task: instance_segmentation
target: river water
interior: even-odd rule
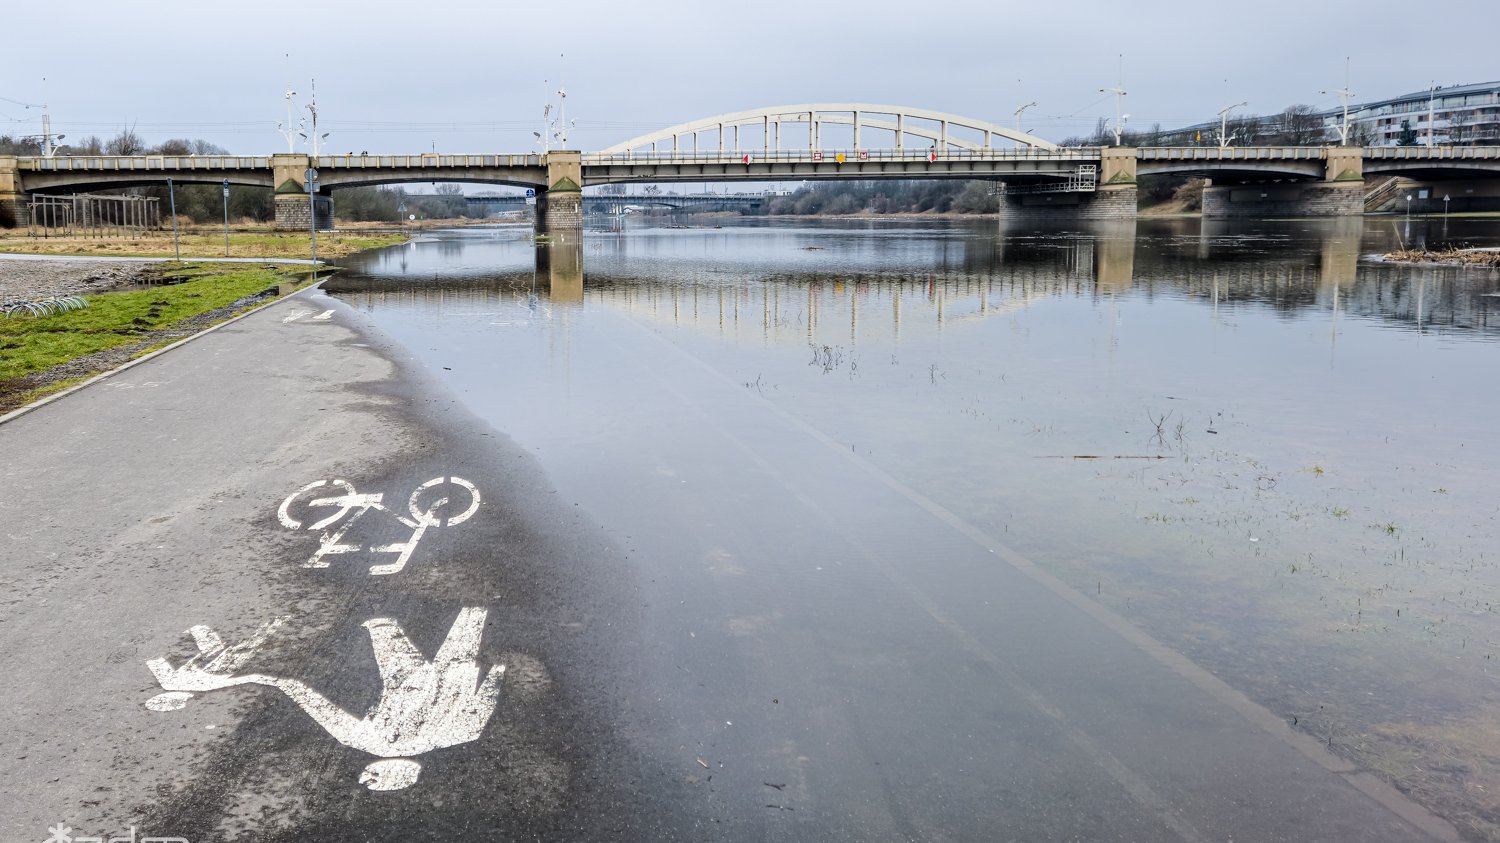
[[[1500,457],[1500,272],[1482,269],[1384,264],[1371,257],[1399,245],[1500,244],[1493,220],[1391,219],[1222,223],[1167,219],[1034,232],[969,221],[731,221],[684,227],[633,220],[587,230],[582,241],[537,248],[521,228],[478,228],[427,235],[408,245],[357,257],[328,287],[362,310],[476,413],[536,456],[564,503],[578,506],[617,542],[640,586],[657,715],[649,741],[684,755],[709,787],[730,777],[735,753],[756,759],[754,779],[779,774],[749,801],[781,822],[839,765],[839,820],[801,825],[804,836],[861,828],[966,839],[995,820],[1023,830],[1094,832],[1056,817],[1091,810],[1120,839],[1104,795],[1059,803],[1058,783],[1019,785],[999,770],[1035,748],[977,731],[1014,718],[979,673],[998,671],[1043,695],[1088,695],[1088,683],[1048,691],[1045,665],[1024,662],[1067,631],[989,627],[986,613],[1026,590],[1006,579],[1017,565],[1064,596],[1098,605],[1357,765],[1369,769],[1478,839],[1500,839]],[[997,790],[1036,797],[1037,816],[990,812]]]

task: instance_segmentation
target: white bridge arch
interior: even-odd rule
[[[718,153],[741,151],[741,130],[749,127],[751,136],[758,127],[761,133],[761,145],[750,149],[781,151],[781,124],[807,124],[808,150],[820,149],[822,125],[852,126],[853,149],[875,148],[864,142],[863,131],[872,130],[894,136],[894,149],[904,150],[907,136],[921,139],[923,148],[956,149],[971,151],[990,150],[997,137],[1034,150],[1058,150],[1055,144],[1029,134],[986,121],[925,109],[865,103],[808,103],[721,114],[673,126],[617,144],[597,153],[604,156],[625,155],[665,147],[675,153],[683,150],[683,138],[690,138],[688,148],[695,153],[699,152],[699,134],[715,135]],[[954,135],[953,129],[980,136],[980,140]]]

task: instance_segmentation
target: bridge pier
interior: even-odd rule
[[[1101,149],[1101,164],[1098,176],[1098,186],[1094,192],[1081,192],[1002,195],[999,211],[1001,222],[1045,223],[1093,220],[1134,219],[1137,212],[1136,152],[1134,148],[1115,147]]]
[[[1327,150],[1324,179],[1320,181],[1242,185],[1236,186],[1205,184],[1202,200],[1202,216],[1206,219],[1234,218],[1358,216],[1364,214],[1365,184],[1362,173],[1363,149],[1349,147],[1332,147]]]
[[[999,218],[1004,223],[1047,223],[1100,220],[1134,219],[1137,209],[1137,188],[1134,184],[1126,186],[1102,186],[1092,193],[1009,194],[1000,196]]]
[[[275,230],[306,231],[312,227],[314,213],[318,230],[330,230],[334,229],[333,199],[329,190],[320,190],[310,203],[306,188],[306,172],[311,166],[312,161],[309,156],[300,154],[278,154],[271,157],[274,191]]]
[[[15,156],[0,156],[0,228],[21,227],[29,224],[28,195],[21,188],[19,167]]]
[[[571,231],[581,235],[583,223],[583,209],[581,153],[577,150],[550,151],[545,157],[546,175],[546,187],[537,191],[535,230],[537,234],[562,235]]]
[[[277,193],[274,198],[275,222],[273,227],[277,230],[307,232],[311,227],[313,213],[317,216],[317,229],[322,232],[335,229],[333,198],[330,193],[321,191],[314,197],[311,207],[306,193],[290,194]]]

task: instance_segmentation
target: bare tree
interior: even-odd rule
[[[105,147],[106,154],[113,155],[134,155],[143,154],[147,148],[143,139],[132,128],[122,129],[120,134],[106,142]]]
[[[1288,145],[1299,146],[1312,145],[1323,142],[1324,130],[1322,119],[1316,114],[1311,106],[1299,104],[1291,106],[1284,110],[1281,116],[1282,123],[1279,141]]]

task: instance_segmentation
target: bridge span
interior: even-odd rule
[[[114,156],[0,157],[0,221],[13,225],[27,222],[30,194],[180,183],[229,183],[273,188],[278,228],[296,229],[310,226],[315,209],[319,227],[332,226],[332,190],[345,187],[413,182],[470,182],[532,188],[537,192],[538,228],[580,228],[584,186],[684,182],[757,182],[832,179],[986,179],[1000,185],[1002,217],[1094,219],[1134,216],[1138,176],[1187,173],[1212,179],[1204,198],[1204,216],[1355,215],[1364,212],[1365,175],[1422,179],[1500,179],[1500,147],[1371,148],[1339,147],[1063,147],[998,124],[930,110],[885,105],[824,103],[785,106],[731,113],[680,124],[593,153],[562,149],[540,154],[416,155]],[[310,202],[306,172],[317,172]]]

